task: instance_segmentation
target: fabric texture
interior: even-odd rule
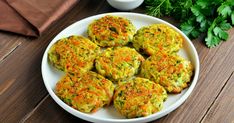
[[[12,32],[28,36],[32,36],[36,37],[40,36],[43,31],[52,23],[57,20],[62,16],[76,4],[79,0],[0,0],[0,30]]]

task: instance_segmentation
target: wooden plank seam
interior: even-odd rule
[[[222,87],[218,94],[215,98],[214,100],[205,113],[199,122],[202,123],[203,123],[203,121],[205,117],[208,113],[216,101],[219,97],[220,95],[223,91],[228,82],[234,73],[234,71],[233,71],[228,78],[225,83]]]

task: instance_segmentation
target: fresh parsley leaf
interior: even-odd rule
[[[191,38],[196,38],[200,35],[201,31],[200,33],[199,29],[195,28],[198,26],[194,26],[195,24],[193,23],[196,23],[195,18],[191,18],[186,22],[182,23],[180,27],[181,27],[182,32],[183,32],[188,36]]]
[[[222,17],[217,17],[212,23],[212,24],[208,30],[207,34],[207,38],[205,39],[207,46],[211,48],[217,46],[223,39],[225,42],[228,38],[228,34],[229,33],[225,32],[231,28],[231,25]]]
[[[187,16],[188,18],[191,14],[190,8],[191,8],[193,4],[193,0],[171,0],[172,7],[173,7],[172,11],[170,15],[175,17],[175,19],[183,21],[187,20]]]
[[[227,20],[223,20],[219,25],[221,29],[226,31],[230,29],[231,28],[233,27],[228,23],[227,24]]]
[[[220,39],[227,40],[228,36],[228,33],[224,31],[220,28],[219,27],[215,27],[213,30],[214,34],[220,38]]]
[[[199,0],[195,3],[200,6],[201,6],[202,9],[206,8],[209,4],[209,1],[205,0]]]
[[[207,31],[209,26],[211,25],[211,22],[208,18],[206,21],[202,21],[200,24],[200,26],[199,30],[202,32],[206,32]]]
[[[201,6],[197,5],[195,5],[191,7],[192,14],[195,16],[196,20],[197,21],[192,24],[198,26],[199,26],[201,27],[197,27],[199,31],[196,31],[192,33],[190,33],[192,36],[187,35],[190,37],[196,38],[198,37],[197,35],[198,33],[198,35],[202,32],[206,32],[211,23],[209,19],[207,19],[207,15],[203,14],[204,10],[208,9],[206,8],[202,9]],[[201,32],[199,33],[196,32]],[[203,3],[205,3],[204,1]]]
[[[208,29],[207,36],[205,39],[206,43],[206,45],[210,48],[212,48],[216,46],[220,43],[221,40],[217,37],[214,36],[211,29]]]
[[[228,15],[229,17],[232,11],[230,5],[229,7],[227,3],[223,3],[217,10],[219,14],[223,16],[225,19]]]
[[[207,32],[207,37],[205,39],[206,45],[210,48],[217,46],[221,41],[222,40],[215,36],[215,35],[213,31],[214,27],[215,29],[216,20],[214,20],[212,24],[209,28]]]
[[[191,8],[192,13],[196,16],[197,23],[198,22],[202,22],[205,18],[206,17],[202,14],[204,13],[201,13],[201,10],[199,6],[197,5],[196,5],[192,7]]]

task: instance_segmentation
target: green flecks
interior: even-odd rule
[[[118,34],[118,32],[116,28],[114,27],[109,27],[110,30]]]

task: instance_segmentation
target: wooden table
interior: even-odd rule
[[[59,21],[55,23],[46,30],[40,38],[29,38],[7,32],[0,31],[0,123],[5,123],[28,122],[38,123],[79,122],[84,121],[68,113],[56,104],[49,95],[43,83],[41,72],[41,64],[42,56],[47,46],[53,38],[62,30],[69,25],[84,18],[101,13],[118,11],[108,5],[108,3],[104,0],[81,0],[70,12]],[[156,123],[166,123],[170,122],[177,123],[193,123],[197,122],[224,123],[234,123],[234,44],[234,27],[229,32],[230,36],[228,40],[217,47],[210,49],[205,46],[201,39],[193,40],[193,42],[198,52],[201,64],[200,76],[197,85],[192,93],[182,106],[171,113],[158,120],[154,121]],[[133,11],[136,12],[143,12],[141,7]]]

